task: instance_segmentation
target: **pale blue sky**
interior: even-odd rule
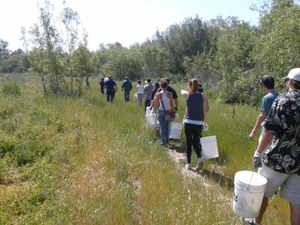
[[[259,17],[258,13],[249,9],[252,4],[261,4],[261,0],[66,0],[66,5],[79,13],[82,24],[89,34],[89,47],[92,51],[98,49],[100,43],[113,43],[117,41],[127,47],[137,42],[142,44],[148,37],[151,39],[157,29],[163,31],[172,24],[183,22],[185,18],[198,16],[203,20],[207,21],[218,16],[225,18],[229,16],[234,16],[241,20],[247,21],[254,25],[258,23]],[[38,21],[38,15],[37,2],[45,2],[38,0],[0,0],[1,9],[0,18],[0,38],[9,42],[9,49],[14,50],[18,48],[22,48],[22,43],[19,39],[21,35],[20,31],[22,26],[27,27]],[[58,12],[62,5],[62,0],[51,0]]]

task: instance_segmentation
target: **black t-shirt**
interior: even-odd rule
[[[176,92],[172,87],[168,86],[166,90],[172,93],[173,99],[177,99],[178,97],[178,96]]]

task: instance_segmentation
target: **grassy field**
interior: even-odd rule
[[[40,80],[23,78],[14,80],[9,77],[1,77],[0,132],[0,224],[205,224],[239,224],[239,217],[233,213],[232,204],[233,190],[222,187],[210,179],[200,175],[193,178],[184,177],[169,157],[166,149],[161,147],[154,131],[147,128],[143,108],[139,108],[137,102],[124,103],[123,93],[119,91],[113,104],[105,102],[105,96],[101,95],[97,78],[91,82],[91,88],[85,90],[85,97],[79,99],[65,97],[43,96]],[[238,170],[252,170],[251,161],[256,142],[248,142],[247,137],[260,110],[248,107],[223,105],[211,100],[209,116],[209,130],[203,133],[205,136],[217,135],[219,158],[206,160],[204,166],[206,170],[214,170],[221,175],[232,178]],[[276,196],[272,201],[265,218],[265,224],[289,224],[289,211],[287,203]],[[180,122],[184,111],[184,101],[180,98],[179,108]],[[184,140],[175,142],[184,153]],[[183,84],[172,86],[178,91],[187,85]],[[193,161],[197,160],[193,154]]]

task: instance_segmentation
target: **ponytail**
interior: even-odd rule
[[[198,92],[199,87],[199,83],[197,79],[195,78],[191,79],[189,81],[189,86],[190,92],[194,93]]]

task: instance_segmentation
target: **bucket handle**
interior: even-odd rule
[[[251,182],[254,175],[254,173],[252,173],[252,175],[250,179],[250,181],[247,188],[247,191],[249,191]]]

